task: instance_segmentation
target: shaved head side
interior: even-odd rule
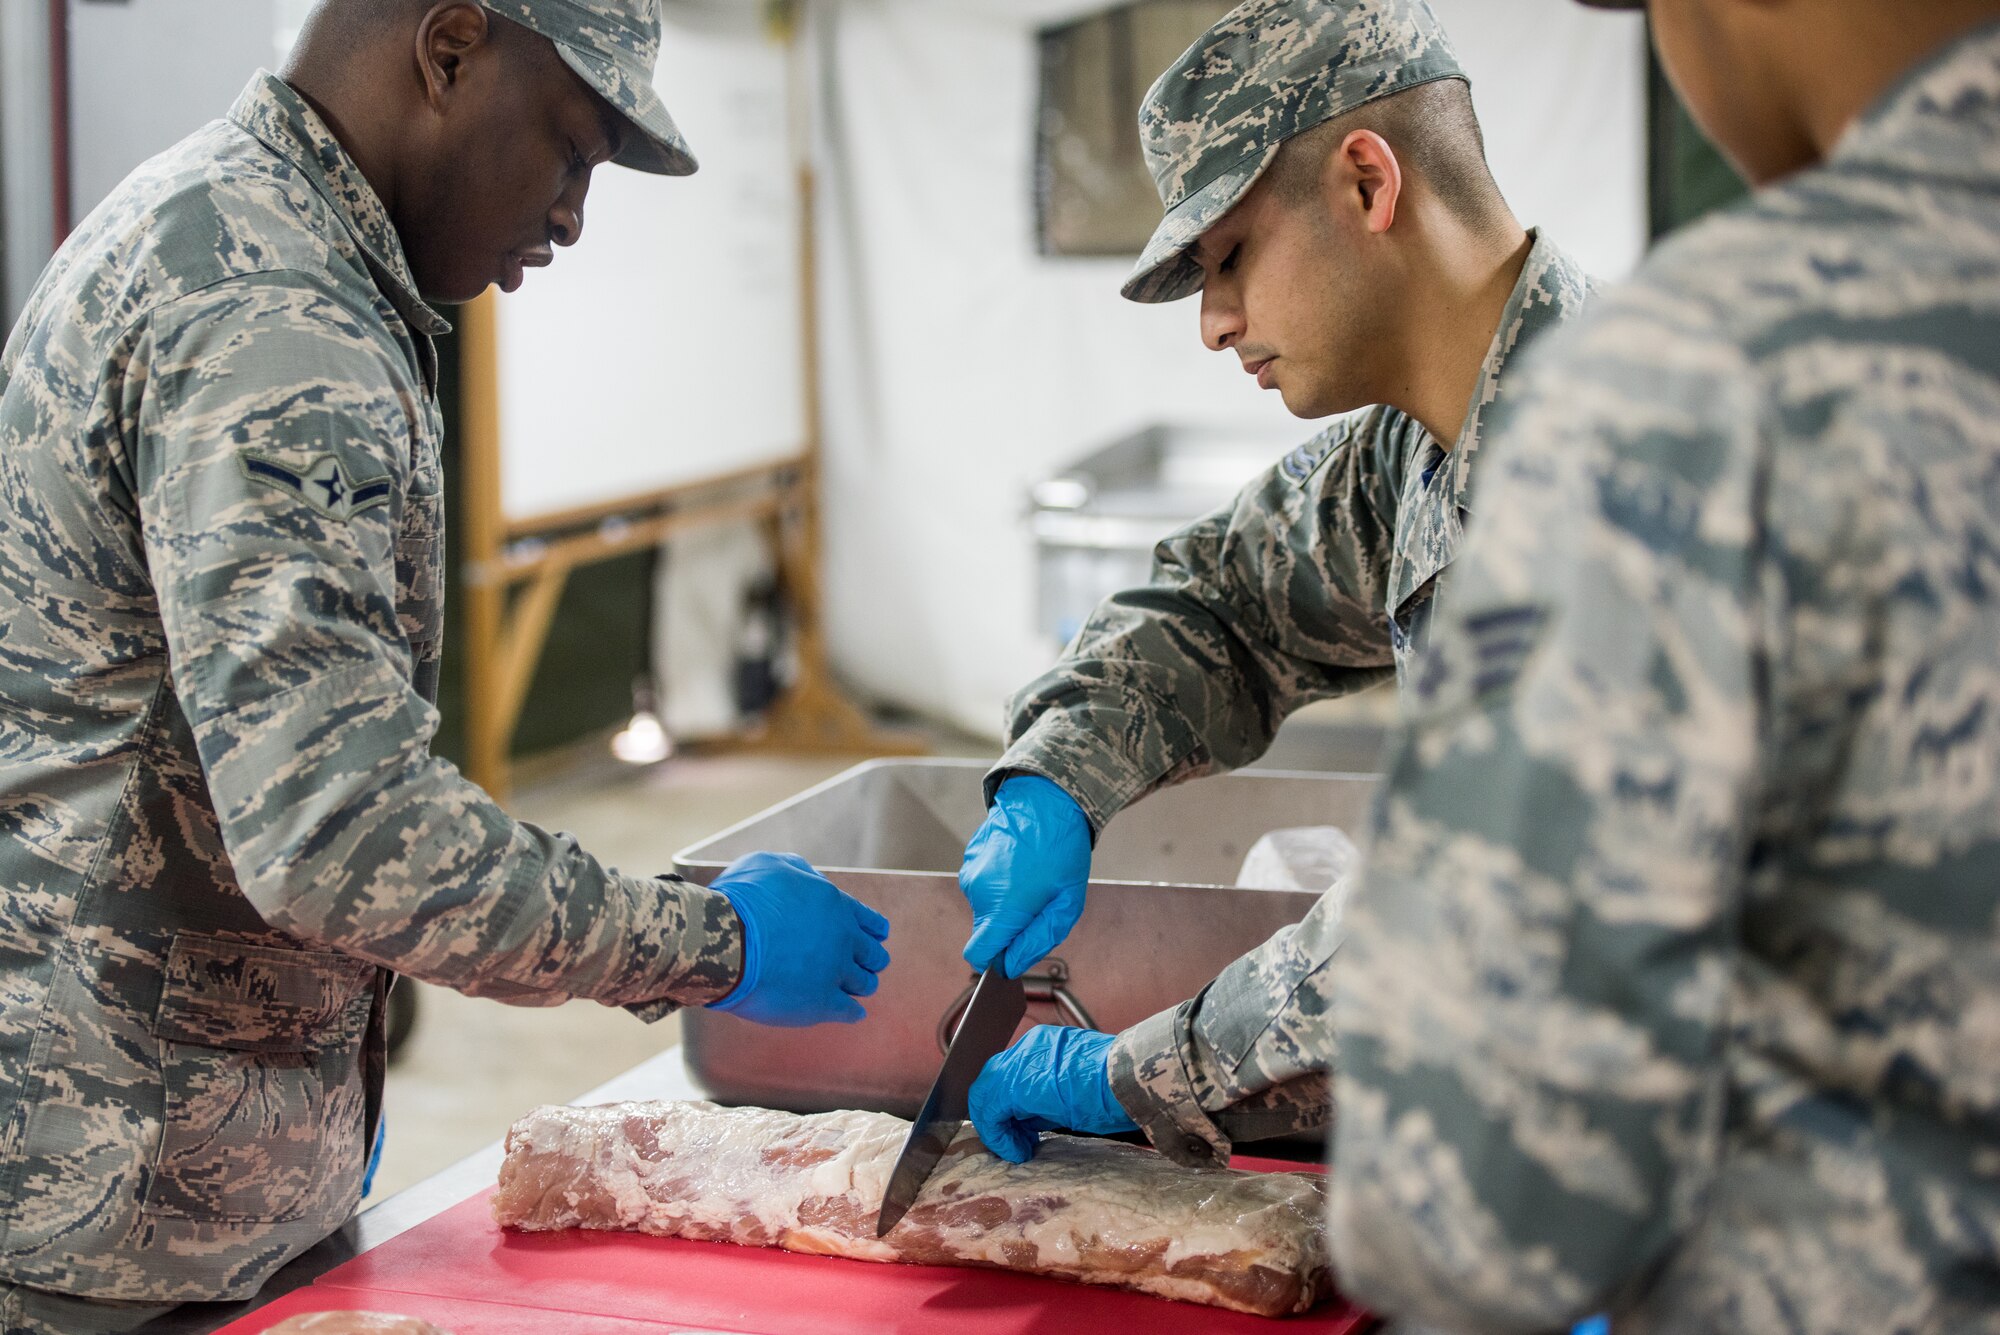
[[[1451,215],[1474,230],[1502,229],[1511,224],[1511,215],[1493,179],[1485,155],[1483,136],[1465,80],[1447,77],[1369,103],[1287,140],[1270,168],[1272,191],[1288,206],[1297,207],[1318,197],[1324,163],[1355,130],[1371,130],[1388,143],[1406,173],[1414,174]]]
[[[406,44],[413,41],[422,21],[431,11],[447,4],[451,0],[319,0],[303,27],[284,76],[295,84],[343,77],[349,65],[386,43]],[[486,10],[489,40],[510,60],[521,59],[552,68],[560,62],[552,43],[535,32]],[[477,0],[458,0],[463,4],[478,8]]]
[[[390,28],[407,28],[413,33],[417,23],[436,0],[319,0],[301,30],[300,47],[320,45],[345,45],[374,38]]]

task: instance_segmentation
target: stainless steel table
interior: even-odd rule
[[[350,1259],[446,1211],[495,1183],[503,1155],[502,1144],[496,1142],[400,1193],[363,1210],[341,1228],[275,1273],[255,1297],[240,1302],[188,1304],[144,1326],[140,1335],[205,1335],[315,1280]],[[703,1097],[687,1073],[681,1047],[677,1045],[571,1102],[580,1105],[640,1099],[694,1099]]]

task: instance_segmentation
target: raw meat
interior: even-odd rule
[[[884,1191],[910,1124],[886,1114],[852,1111],[807,1116],[693,1101],[534,1109],[511,1128],[493,1211],[500,1225],[521,1230],[603,1229],[763,1246],[870,1261],[989,1266],[1100,1284],[1263,1315],[1303,1312],[1332,1290],[1322,1231],[1324,1181],[1319,1175],[1182,1168],[1143,1148],[1085,1137],[1045,1136],[1036,1160],[1016,1167],[988,1153],[969,1129],[951,1147],[905,1218],[882,1240],[873,1232]]]
[[[268,1329],[264,1335],[451,1335],[418,1318],[388,1314],[357,1312],[320,1312],[292,1317]]]

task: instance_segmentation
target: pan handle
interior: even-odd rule
[[[1070,972],[1066,962],[1059,958],[1051,957],[1041,962],[1041,971],[1026,975],[1021,979],[1029,1004],[1053,1005],[1060,1013],[1065,1024],[1092,1030],[1097,1028],[1096,1022],[1085,1007],[1069,990]],[[936,1033],[940,1054],[947,1052],[968,1007],[980,976],[974,972],[969,983],[940,1019]]]

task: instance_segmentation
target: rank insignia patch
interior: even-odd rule
[[[1283,473],[1295,483],[1303,484],[1311,478],[1342,438],[1332,431],[1327,431],[1298,447],[1285,457],[1281,465]]]
[[[354,515],[389,502],[392,485],[388,477],[354,480],[337,458],[329,453],[312,457],[302,469],[247,450],[238,457],[245,476],[296,496],[327,516],[345,521]]]

